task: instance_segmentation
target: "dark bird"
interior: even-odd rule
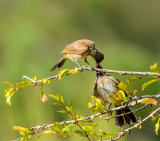
[[[95,44],[96,43],[92,41],[87,39],[81,39],[83,40],[78,40],[68,45],[64,48],[62,52],[63,56],[53,67],[50,71],[51,72],[57,68],[57,67],[60,68],[62,67],[67,59],[69,59],[75,62],[76,62],[77,65],[81,68],[82,68],[77,61],[84,59],[85,62],[92,68],[88,62],[87,59],[88,56],[92,56],[95,60],[99,60],[100,62],[104,59],[104,55],[96,49]]]
[[[116,108],[117,107],[122,105],[122,100],[119,100],[115,99],[115,95],[118,91],[119,89],[117,85],[120,83],[118,79],[113,76],[110,75],[105,73],[99,72],[97,70],[96,75],[96,81],[95,81],[92,93],[93,95],[101,100],[103,100],[105,107],[107,103],[108,104],[114,104]],[[126,124],[130,125],[132,123],[136,123],[137,121],[137,119],[133,113],[130,113],[131,111],[127,105],[126,108],[119,110],[115,112],[115,115],[119,115],[124,114],[126,115],[116,117],[115,120],[115,122],[116,126],[122,127]],[[98,62],[97,61],[97,68],[102,69],[102,68]],[[128,115],[125,113],[129,113]]]

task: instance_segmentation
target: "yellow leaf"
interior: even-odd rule
[[[84,117],[80,115],[76,115],[76,119],[80,119],[84,118]]]
[[[29,128],[25,128],[20,126],[13,126],[13,129],[19,131],[20,134],[25,135],[26,135],[26,132],[31,132]]]
[[[134,93],[133,92],[125,83],[121,82],[118,84],[118,88],[122,90],[126,91],[130,93]]]
[[[127,82],[130,83],[133,81],[138,80],[140,79],[136,77],[132,77],[128,79]]]
[[[158,81],[160,79],[152,79],[154,80],[150,80],[146,82],[142,85],[142,91],[149,85],[154,82]]]
[[[142,125],[139,125],[139,130],[143,129],[142,128]]]
[[[6,81],[5,81],[1,83],[5,83],[8,84],[13,88],[14,87],[10,82]]]
[[[75,68],[70,70],[71,75],[72,74],[76,74],[78,71],[77,67]]]
[[[123,90],[119,90],[117,93],[119,99],[119,95],[120,97],[120,101],[121,99],[126,102],[127,102],[127,99]]]
[[[47,79],[42,79],[41,83],[42,82],[44,84],[48,84],[52,81],[51,80]]]
[[[10,102],[12,95],[13,97],[14,92],[15,92],[14,88],[8,88],[5,90],[5,94],[4,94],[7,99],[6,102],[10,107],[11,105],[11,100]]]
[[[139,103],[150,104],[154,104],[156,107],[157,103],[157,100],[152,98],[147,98],[143,100]]]
[[[158,135],[159,126],[160,118],[159,118],[157,123],[155,125],[155,133]]]
[[[22,88],[29,86],[33,86],[33,82],[31,81],[23,81],[19,83],[18,83],[15,88],[16,91]]]
[[[114,96],[115,100],[119,101],[122,100],[121,95],[120,97],[119,93],[116,93]]]
[[[64,69],[58,72],[59,78],[60,81],[62,77],[63,76],[69,74],[70,74],[70,70],[68,69]]]
[[[37,81],[37,76],[35,74],[35,77],[32,77],[32,80]]]
[[[155,64],[150,66],[150,69],[154,72],[159,73],[159,69],[157,63],[155,63]]]

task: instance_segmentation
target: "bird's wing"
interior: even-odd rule
[[[115,77],[110,75],[111,76],[109,76],[111,80],[112,78],[112,81],[116,82],[118,86],[118,84],[121,82]],[[129,92],[125,91],[124,90],[126,97],[128,96],[133,98],[133,94]]]
[[[109,78],[113,81],[118,85],[120,82],[116,77],[109,75]]]
[[[96,97],[100,96],[99,95],[97,89],[97,79],[94,83],[92,91],[92,95]]]
[[[84,45],[81,45],[77,43],[75,44],[76,43],[72,43],[68,45],[63,49],[62,53],[65,54],[75,54],[80,55],[84,53],[88,50],[88,47]]]

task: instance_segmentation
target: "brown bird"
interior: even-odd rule
[[[101,100],[103,100],[105,107],[107,103],[108,104],[114,104],[115,106],[116,107],[121,106],[122,100],[119,100],[115,99],[115,95],[118,91],[119,89],[117,85],[120,83],[118,79],[113,76],[110,75],[105,73],[99,72],[97,70],[96,75],[96,80],[94,84],[92,95],[100,99]],[[136,123],[137,121],[137,119],[133,113],[125,114],[132,111],[126,105],[126,108],[124,109],[119,110],[115,112],[115,115],[127,114],[125,115],[116,117],[115,120],[116,127],[117,126],[122,127],[126,124],[130,125],[132,123]],[[98,62],[97,67],[97,68],[102,69]]]
[[[89,63],[88,64],[87,58],[89,55],[93,57],[95,60],[99,60],[100,62],[104,59],[104,55],[97,50],[95,46],[95,42],[92,41],[87,39],[81,39],[83,40],[78,40],[68,45],[63,49],[62,53],[64,54],[62,58],[58,61],[50,71],[51,72],[57,68],[57,67],[60,68],[62,67],[67,59],[69,59],[75,62],[76,62],[77,65],[81,68],[82,68],[77,61],[84,59],[85,62],[92,68]]]

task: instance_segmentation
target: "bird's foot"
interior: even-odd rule
[[[86,66],[81,66],[80,68],[80,72],[84,72],[83,71],[85,67]]]
[[[90,64],[89,67],[92,72],[93,71],[95,70]]]

